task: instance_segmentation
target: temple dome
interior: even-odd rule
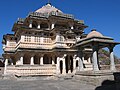
[[[43,13],[48,13],[48,14],[52,12],[58,12],[62,13],[62,11],[56,8],[50,4],[48,2],[48,4],[37,10],[34,12]]]
[[[87,36],[87,38],[96,37],[104,37],[102,34],[94,29],[94,30],[91,31]]]

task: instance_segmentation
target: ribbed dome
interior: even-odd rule
[[[98,32],[94,29],[93,31],[92,29],[92,33],[91,31],[87,36],[87,38],[94,37],[105,37],[99,32]]]
[[[49,14],[51,12],[58,12],[62,13],[62,11],[56,8],[50,4],[48,2],[48,4],[37,10],[34,12],[43,13],[48,13]]]

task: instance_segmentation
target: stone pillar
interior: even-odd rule
[[[83,63],[85,63],[85,59],[83,55],[82,58]]]
[[[37,30],[38,29],[42,28],[41,27],[40,25],[41,23],[42,22],[38,22]]]
[[[23,35],[21,35],[21,42],[24,42],[25,40],[25,36]]]
[[[77,57],[79,58],[79,71],[83,71],[84,70],[83,61],[81,57]]]
[[[60,35],[58,31],[56,34],[56,39],[55,40],[56,42],[60,42]]]
[[[96,45],[94,45],[92,46],[93,50],[92,56],[93,62],[93,71],[99,71],[98,58],[98,54],[97,56],[98,52],[98,46]]]
[[[71,25],[71,29],[74,29],[73,25],[72,27]]]
[[[8,59],[5,59],[5,63],[4,74],[6,74],[7,67],[8,63]]]
[[[57,74],[60,74],[60,57],[57,57],[57,60],[56,71]]]
[[[116,69],[114,59],[114,55],[113,50],[114,46],[109,46],[110,58],[110,69],[111,71],[115,71]]]
[[[90,64],[91,62],[91,58],[89,56],[88,61]]]
[[[51,28],[52,29],[54,29],[55,25],[55,23],[52,23]]]
[[[5,64],[7,67],[8,63],[8,59],[5,60]]]
[[[66,63],[65,60],[66,55],[65,53],[62,59],[63,63],[63,73],[65,76],[66,72],[66,65],[67,61]]]
[[[44,65],[43,62],[43,56],[41,56],[40,61],[40,65]]]
[[[74,55],[73,60],[73,73],[76,73],[76,55]]]
[[[37,29],[40,29],[40,25],[39,23]]]
[[[66,73],[66,67],[65,60],[66,59],[62,58],[63,64],[63,72],[64,76]]]
[[[55,59],[56,58],[52,57],[52,65],[55,65]]]
[[[79,70],[82,71],[84,70],[83,61],[83,49],[79,49],[78,56],[80,57],[77,57],[79,62]]]
[[[23,65],[23,57],[20,58],[21,65]]]
[[[29,28],[32,28],[32,20],[30,20]]]
[[[30,65],[34,65],[34,57],[32,56],[30,60]]]

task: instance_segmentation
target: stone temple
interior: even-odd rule
[[[3,48],[4,52],[3,55],[5,62],[4,74],[6,75],[23,76],[57,76],[74,75],[78,72],[88,71],[93,72],[97,72],[101,70],[101,67],[99,63],[98,53],[99,49],[105,48],[106,46],[109,50],[110,56],[110,66],[109,70],[111,71],[115,71],[116,69],[114,61],[114,57],[113,50],[116,45],[120,43],[114,41],[114,39],[105,36],[98,32],[94,29],[88,34],[84,34],[84,29],[89,27],[85,25],[83,20],[79,20],[74,18],[75,17],[71,14],[66,14],[64,13],[60,10],[56,8],[49,3],[47,4],[41,8],[33,12],[30,12],[26,18],[18,18],[18,19],[14,24],[12,30],[15,34],[7,34],[3,36]]]

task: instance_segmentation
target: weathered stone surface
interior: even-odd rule
[[[94,90],[95,88],[95,86],[87,84],[82,83],[74,80],[26,80],[28,81],[24,80],[26,81],[22,80],[1,80],[0,83],[0,90]]]

